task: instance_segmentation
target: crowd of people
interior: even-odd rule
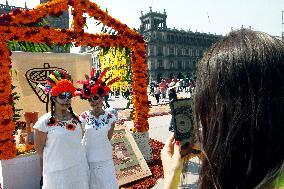
[[[198,189],[261,189],[277,187],[283,183],[284,137],[284,43],[277,39],[265,33],[242,29],[230,33],[212,46],[197,65],[196,80],[173,80],[169,82],[163,80],[159,83],[150,83],[150,93],[156,97],[158,104],[160,97],[164,98],[177,99],[177,93],[184,92],[193,93],[195,129],[194,135],[200,144],[201,160],[198,185]],[[36,150],[42,160],[43,189],[73,189],[95,188],[112,189],[119,188],[116,178],[110,141],[113,133],[117,116],[113,109],[103,109],[103,103],[110,90],[106,82],[103,82],[103,76],[96,77],[90,76],[91,80],[82,81],[83,86],[81,90],[76,90],[68,73],[61,71],[54,71],[46,80],[45,91],[51,95],[51,111],[40,117],[34,127],[35,132],[34,137]],[[161,152],[161,156],[164,173],[164,189],[173,189],[178,188],[186,158],[181,156],[181,144],[171,135]],[[79,115],[73,112],[71,101],[74,94],[80,95],[82,100],[88,100],[91,108]],[[195,144],[189,144],[187,149],[189,153]]]
[[[195,86],[195,81],[194,79],[190,79],[186,78],[184,79],[171,79],[167,80],[163,79],[159,83],[155,81],[150,82],[149,87],[149,94],[155,97],[157,104],[161,104],[161,101],[159,100],[165,101],[165,99],[169,99],[170,102],[172,94],[183,93],[187,94],[187,97],[190,98],[194,90]]]

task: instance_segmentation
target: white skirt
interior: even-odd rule
[[[90,189],[117,189],[119,188],[116,177],[115,171],[115,167],[112,159],[107,161],[93,162],[89,162],[90,174]]]
[[[88,167],[80,165],[77,165],[70,168],[53,172],[47,173],[43,173],[43,185],[42,189],[89,189],[89,172]]]

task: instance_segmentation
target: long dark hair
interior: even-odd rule
[[[54,114],[55,108],[55,104],[54,97],[52,96],[50,97],[51,107],[51,117],[48,121],[48,125],[53,125],[55,123]],[[73,118],[76,119],[80,124],[81,122],[78,117],[78,115],[77,117],[73,111],[72,107],[70,106],[68,109]]]
[[[276,38],[272,37],[264,33],[243,29],[231,33],[212,46],[197,65],[197,76],[195,100],[195,107],[196,121],[200,129],[200,133],[201,145],[204,156],[200,169],[199,188],[204,189],[218,188],[227,189],[241,189],[264,188],[270,185],[273,180],[283,171],[284,145],[284,43]]]

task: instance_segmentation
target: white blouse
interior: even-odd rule
[[[88,162],[96,162],[110,160],[112,159],[112,147],[110,142],[108,138],[108,131],[110,130],[112,123],[116,122],[116,117],[111,111],[107,111],[103,114],[98,117],[93,116],[90,111],[86,111],[81,114],[80,119],[85,129],[85,134],[83,138],[83,143],[86,147],[86,150]]]
[[[76,119],[72,119],[67,121],[59,121],[55,126],[49,126],[47,123],[52,114],[47,113],[39,118],[39,120],[35,123],[34,128],[40,131],[47,133],[47,138],[43,153],[43,171],[47,173],[66,169],[71,167],[77,165],[81,164],[83,166],[87,166],[86,154],[85,149],[81,142],[82,140],[82,130],[80,124]],[[69,129],[67,128],[69,125]]]

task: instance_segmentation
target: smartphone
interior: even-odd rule
[[[181,142],[181,155],[184,156],[191,152],[189,145],[193,145],[194,143],[194,132],[193,134],[194,128],[194,118],[192,108],[192,99],[190,98],[186,98],[184,99],[176,99],[171,101],[170,104],[171,111],[173,122],[173,127],[175,140],[177,140]]]

